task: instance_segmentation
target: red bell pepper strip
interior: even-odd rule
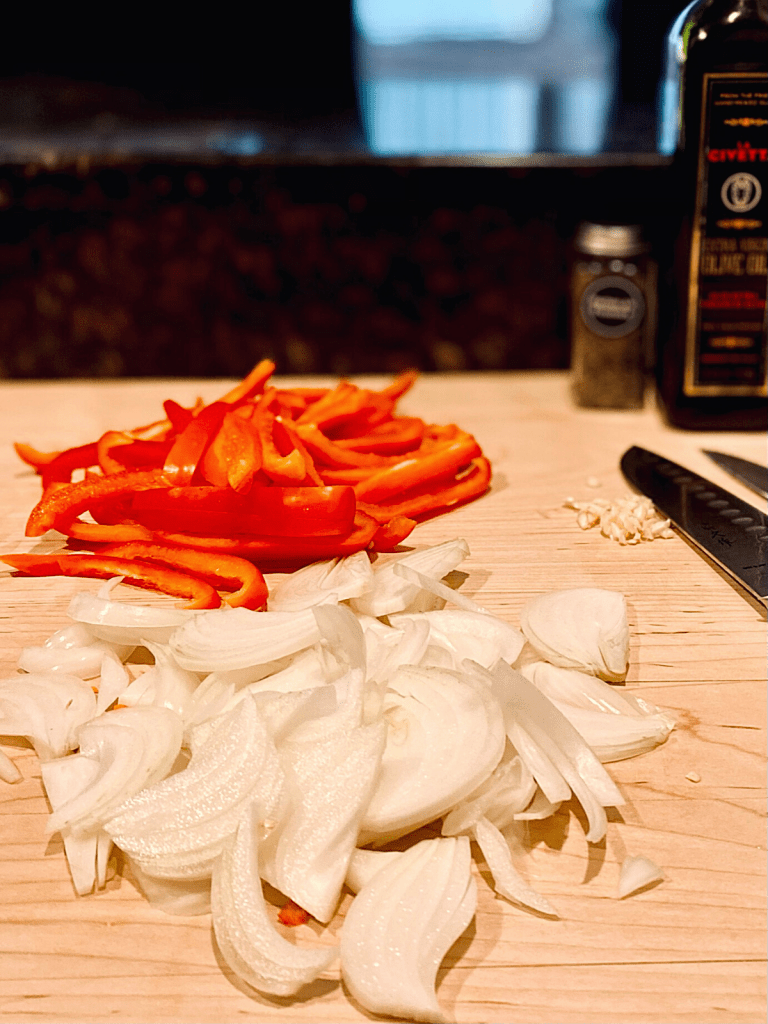
[[[285,453],[278,448],[276,436],[276,423],[277,415],[274,409],[276,394],[274,389],[268,389],[261,397],[254,409],[253,422],[261,444],[262,458],[262,468],[265,474],[278,485],[298,485],[307,477],[307,467],[301,452],[294,447]]]
[[[419,375],[419,371],[415,369],[409,369],[399,374],[392,382],[381,389],[379,394],[384,395],[396,401],[404,394],[413,387]]]
[[[467,433],[458,439],[427,454],[414,453],[412,457],[404,459],[378,472],[355,486],[355,492],[358,499],[370,502],[380,502],[408,490],[451,475],[455,475],[458,470],[470,463],[473,458],[481,454],[481,450],[473,437]]]
[[[227,410],[227,404],[223,402],[215,402],[202,408],[190,421],[174,441],[164,463],[164,471],[178,485],[189,483],[192,479],[206,449],[220,427],[224,414]]]
[[[305,479],[301,482],[303,486],[312,485],[323,487],[324,482],[316,467],[312,456],[302,440],[293,421],[281,415],[277,417],[276,424],[286,435],[287,443],[297,450],[302,455],[306,471]]]
[[[347,485],[354,486],[366,480],[379,471],[377,467],[354,467],[334,468],[322,466],[320,468],[322,478],[325,484],[332,486]]]
[[[432,490],[425,488],[394,504],[371,504],[364,502],[358,502],[358,509],[375,518],[381,523],[385,523],[399,516],[404,516],[419,521],[449,510],[458,504],[462,504],[481,496],[488,488],[491,478],[491,466],[489,460],[482,455],[473,460],[468,471],[463,472],[454,482]]]
[[[276,368],[275,363],[268,359],[264,359],[257,363],[249,373],[234,387],[223,396],[220,401],[233,405],[252,398],[263,391],[266,382],[272,375]]]
[[[369,548],[379,527],[377,520],[359,509],[355,514],[355,524],[348,534],[334,537],[320,536],[277,536],[273,537],[221,536],[206,536],[160,531],[155,531],[155,540],[165,544],[175,544],[211,552],[226,552],[254,560],[260,565],[297,567],[313,561],[351,554]]]
[[[415,520],[402,515],[396,515],[380,525],[374,536],[372,544],[373,550],[380,552],[394,551],[400,543],[408,537],[417,524]]]
[[[387,458],[379,455],[348,450],[340,446],[333,441],[327,438],[317,425],[312,423],[296,423],[295,428],[296,432],[310,452],[314,459],[323,464],[334,468],[353,467],[362,467],[383,468],[392,462],[392,458]]]
[[[418,417],[396,417],[371,428],[365,433],[351,437],[335,437],[334,442],[337,447],[348,451],[384,455],[402,454],[418,448],[425,434],[425,423]]]
[[[72,539],[93,544],[113,543],[143,540],[151,540],[152,534],[149,529],[136,523],[127,522],[110,524],[88,522],[77,518],[67,521],[57,521],[56,530]]]
[[[361,411],[367,404],[371,394],[368,390],[358,388],[348,381],[342,380],[334,390],[328,392],[316,402],[310,405],[297,419],[296,423],[313,423],[325,431],[342,423]]]
[[[61,454],[61,451],[43,452],[36,449],[30,445],[24,443],[14,442],[14,448],[18,456],[29,466],[38,471],[52,462],[55,458]]]
[[[171,446],[171,441],[138,439],[133,436],[131,432],[121,431],[106,431],[97,442],[97,461],[104,473],[120,472],[130,469],[154,467],[158,468],[163,465]]]
[[[131,519],[147,525],[155,531],[188,531],[197,535],[252,534],[285,537],[343,536],[352,529],[356,510],[354,493],[351,487],[286,487],[254,485],[247,494],[239,494],[228,488],[196,486],[137,492],[131,497],[127,515]]]
[[[235,411],[224,413],[219,429],[204,454],[201,466],[201,474],[207,482],[220,487],[230,486],[236,491],[248,489],[261,466],[262,455],[259,437],[251,423]]]
[[[304,924],[309,921],[311,914],[293,900],[288,899],[286,903],[281,907],[278,913],[278,919],[281,924],[288,927],[295,927]]]
[[[68,522],[105,497],[116,496],[146,489],[166,489],[170,482],[160,469],[111,474],[106,476],[90,476],[83,480],[50,488],[31,511],[25,530],[25,536],[41,536],[48,530],[56,527],[57,521]]]
[[[32,466],[41,477],[42,486],[44,490],[54,483],[69,483],[75,469],[85,469],[98,465],[97,446],[95,442],[60,451],[48,453],[39,452],[27,445],[15,445],[16,451],[26,464]]]
[[[106,557],[95,554],[60,554],[46,555],[24,554],[0,555],[0,560],[19,571],[35,576],[51,576],[56,575],[103,578],[125,577],[127,582],[163,593],[187,599],[186,607],[192,609],[208,609],[218,607],[222,602],[215,589],[205,581],[166,567],[150,565],[130,559]]]
[[[219,589],[229,589],[233,584],[236,590],[224,599],[225,603],[233,607],[244,607],[254,610],[261,610],[266,606],[268,595],[267,585],[261,572],[252,562],[240,557],[219,552],[212,554],[188,548],[159,544],[149,541],[136,541],[127,543],[110,545],[100,552],[100,556],[133,559],[145,562],[156,563],[191,573]]]

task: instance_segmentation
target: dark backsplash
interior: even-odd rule
[[[576,224],[583,219],[643,221],[655,243],[664,236],[666,169],[663,161],[600,164],[429,167],[379,164],[218,165],[145,163],[47,170],[43,167],[6,167],[0,174],[0,376],[7,378],[158,376],[240,376],[262,357],[274,358],[280,373],[333,373],[393,372],[410,365],[426,370],[561,368],[569,365],[567,315],[568,249]]]

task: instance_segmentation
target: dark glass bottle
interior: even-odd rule
[[[766,321],[768,215],[768,0],[698,0],[685,9],[670,30],[667,75],[662,87],[660,150],[673,153],[670,181],[671,228],[666,254],[661,254],[662,269],[657,360],[657,385],[662,408],[670,424],[684,428],[760,430],[768,428],[768,394]]]

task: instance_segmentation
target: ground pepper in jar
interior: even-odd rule
[[[571,388],[575,404],[586,407],[625,409],[643,407],[655,306],[655,276],[641,228],[636,225],[608,225],[583,222],[576,232],[570,278],[571,300]]]

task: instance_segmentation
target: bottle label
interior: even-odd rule
[[[704,77],[698,175],[689,282],[691,291],[687,335],[684,392],[692,396],[759,396],[768,394],[768,361],[766,357],[766,297],[768,273],[768,73],[705,73]]]
[[[623,338],[637,329],[642,322],[645,312],[645,300],[642,292],[634,282],[618,275],[598,278],[589,284],[582,294],[580,304],[580,314],[585,325],[593,333],[604,338]]]

